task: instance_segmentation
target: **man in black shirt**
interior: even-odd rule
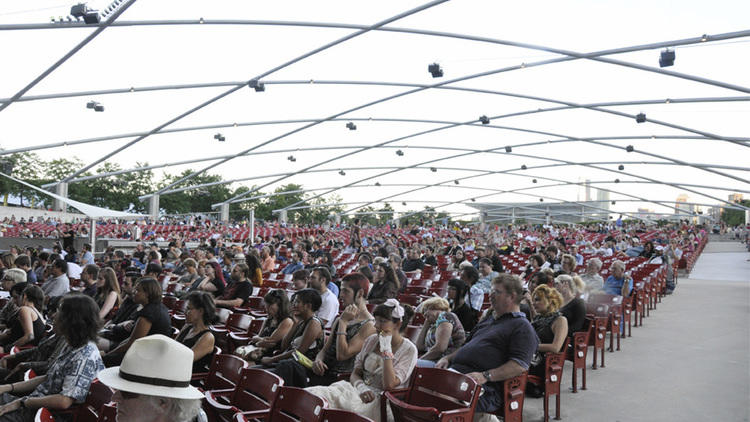
[[[253,289],[253,285],[248,279],[250,271],[248,265],[242,263],[235,265],[231,272],[231,278],[233,282],[226,288],[224,294],[215,300],[216,307],[232,308],[242,306],[247,299],[252,293]]]
[[[419,250],[415,247],[409,249],[407,255],[407,259],[403,261],[402,267],[405,272],[415,271],[419,270],[423,270],[425,263],[420,259],[419,254],[420,256]]]

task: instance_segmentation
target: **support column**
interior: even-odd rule
[[[157,220],[159,216],[159,212],[160,206],[159,207],[160,196],[159,194],[155,194],[148,198],[148,211],[149,215],[154,219],[152,220]]]
[[[55,186],[55,193],[60,196],[66,198],[68,197],[68,183],[62,182]],[[61,200],[55,199],[53,205],[53,209],[56,211],[61,211],[65,212],[67,208],[67,204]]]
[[[485,212],[480,210],[479,215],[479,223],[480,231],[484,231],[485,229],[486,214]]]
[[[225,223],[229,221],[229,212],[230,204],[228,203],[221,203],[220,206],[220,221],[225,222]]]
[[[515,207],[512,207],[511,210],[511,224],[515,225],[516,220],[515,213]]]
[[[249,215],[249,225],[250,229],[249,236],[251,240],[251,244],[254,244],[255,240],[254,241],[255,236],[254,225],[255,220],[255,216],[254,209],[251,209]]]
[[[550,210],[549,206],[546,207],[545,220],[545,224],[549,225],[550,223]]]
[[[91,236],[90,243],[92,248],[91,252],[94,257],[96,253],[96,226],[97,226],[95,218],[92,218],[91,221],[90,238]]]
[[[279,222],[284,223],[286,223],[288,220],[288,215],[287,210],[280,210],[279,213]]]
[[[339,225],[341,222],[341,214],[339,213],[335,213],[334,216],[334,220],[337,225]]]

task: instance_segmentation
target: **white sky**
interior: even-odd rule
[[[388,170],[346,170],[346,177],[337,173],[340,168],[407,166],[464,153],[460,151],[415,149],[419,146],[484,149],[499,148],[500,154],[476,154],[443,160],[372,179],[364,184],[449,183],[388,199],[396,210],[423,208],[427,201],[461,201],[491,192],[468,188],[514,189],[555,183],[544,178],[576,182],[586,180],[609,182],[598,186],[624,193],[611,193],[615,211],[635,211],[639,206],[667,213],[672,209],[639,202],[623,202],[628,196],[672,201],[684,191],[693,202],[716,203],[713,199],[670,186],[641,183],[638,175],[661,181],[715,186],[723,189],[692,189],[724,200],[732,191],[750,191],[748,183],[686,166],[627,164],[623,174],[617,174],[617,162],[664,160],[623,150],[626,145],[683,162],[746,167],[750,157],[747,147],[716,140],[672,139],[602,140],[616,149],[577,141],[513,148],[514,155],[504,154],[504,146],[574,137],[669,136],[698,135],[582,108],[493,119],[492,125],[550,133],[543,135],[496,128],[462,126],[392,142],[406,154],[398,158],[394,148],[371,149],[318,167],[334,172],[295,175],[262,190],[267,191],[281,184],[299,183],[311,189],[352,183]],[[284,120],[321,119],[370,102],[413,89],[408,87],[310,84],[274,84],[280,81],[333,80],[428,84],[562,56],[542,51],[452,38],[374,31],[352,39],[266,76],[266,92],[258,93],[246,87],[177,122],[168,128]],[[111,26],[26,94],[30,96],[68,92],[178,84],[244,81],[356,30],[309,27],[231,25]],[[537,45],[582,53],[748,29],[749,1],[565,1],[494,1],[450,1],[395,22],[389,26],[458,33]],[[542,97],[577,104],[603,102],[709,97],[744,97],[744,101],[604,107],[629,114],[645,113],[650,118],[721,136],[748,138],[749,94],[744,92],[589,60],[574,60],[475,78],[449,85]],[[0,148],[9,149],[102,136],[149,131],[229,88],[225,87],[169,90],[16,102],[0,113]],[[259,152],[326,146],[358,146],[379,144],[442,126],[436,123],[357,121],[357,132],[345,129],[346,119],[410,119],[459,122],[557,106],[549,102],[472,92],[430,89],[367,107],[258,148]],[[117,21],[222,19],[327,22],[370,25],[425,3],[416,1],[279,1],[271,2],[138,0]],[[188,131],[151,136],[110,159],[128,169],[138,161],[152,164],[234,154],[303,126],[303,122]],[[44,30],[0,30],[3,59],[0,98],[9,98],[92,32],[92,28]],[[750,37],[677,47],[675,65],[664,69],[749,88]],[[353,150],[335,150],[282,152],[238,158],[209,171],[233,179],[297,171]],[[49,22],[50,16],[66,16],[72,4],[56,0],[27,2],[6,0],[0,3],[0,25]],[[89,163],[134,138],[35,151],[45,159],[74,155]],[[470,178],[456,188],[452,180],[480,173],[450,168],[500,171],[564,162],[613,162],[599,166],[616,172],[567,165]],[[380,186],[337,191],[345,202],[372,201],[413,188]],[[554,186],[523,192],[544,196],[546,201],[583,199],[583,188]],[[607,56],[611,58],[658,68],[659,49]],[[534,196],[509,193],[482,198],[481,202],[538,201]],[[427,64],[438,61],[446,76],[434,80],[427,71]],[[97,114],[84,106],[89,99],[101,102],[107,111]],[[205,162],[167,168],[172,173],[211,164]],[[720,170],[741,179],[748,179],[748,170]],[[443,210],[466,213],[471,208],[453,204]],[[262,178],[243,183],[263,185],[275,179]],[[219,131],[228,141],[218,144],[212,136]],[[107,2],[89,2],[103,9]],[[285,158],[292,153],[295,164]]]

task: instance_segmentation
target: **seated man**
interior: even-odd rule
[[[491,293],[492,311],[478,323],[464,345],[456,351],[440,359],[435,366],[439,368],[449,368],[468,375],[484,388],[484,393],[479,399],[476,411],[480,413],[494,412],[503,407],[502,385],[500,381],[517,376],[528,369],[533,356],[538,347],[539,341],[535,331],[520,309],[519,304],[523,296],[523,289],[520,279],[516,276],[504,273],[493,280]]]
[[[250,275],[249,267],[246,264],[242,263],[237,265],[232,269],[231,276],[232,283],[227,286],[223,295],[216,299],[215,303],[217,307],[233,308],[242,306],[243,304],[253,292],[253,284],[247,279]]]
[[[117,404],[117,413],[116,420],[122,422],[185,422],[195,420],[201,410],[201,400],[204,396],[198,389],[190,385],[193,362],[193,353],[191,349],[163,335],[152,335],[136,340],[126,354],[120,366],[103,370],[97,375],[100,381],[116,390],[112,398]]]

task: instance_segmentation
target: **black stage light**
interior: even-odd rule
[[[88,10],[87,11],[83,17],[85,23],[88,24],[96,24],[100,23],[100,16],[97,10]]]
[[[98,104],[94,101],[90,101],[86,103],[86,108],[90,109],[94,109],[94,107]]]
[[[641,123],[646,122],[646,115],[643,113],[638,113],[640,114],[636,115],[636,121],[637,123]]]
[[[382,185],[378,182],[375,182],[375,186],[379,186],[378,187]]]
[[[543,198],[539,198],[539,202],[543,202],[545,200]]]
[[[625,166],[624,168],[624,164],[623,166],[622,164],[618,166],[618,168],[620,171],[624,170]]]
[[[430,167],[430,170],[433,172],[437,172],[437,169],[434,167]]]
[[[405,206],[407,205],[406,202],[402,202],[402,205]]]
[[[632,152],[634,151],[634,147],[632,145],[628,145],[626,148],[627,153],[628,152]]]
[[[479,117],[479,121],[484,125],[488,124],[490,123],[490,119],[485,115],[483,115]]]
[[[347,174],[343,171],[345,170],[340,170],[339,173],[341,176],[345,176]]]
[[[396,153],[398,156],[402,156],[404,155],[403,151],[399,149],[399,150],[396,151]]]
[[[537,179],[532,179],[532,183],[537,183]]]
[[[614,205],[616,204],[616,201],[612,200],[614,201],[611,201],[611,204]]]
[[[97,103],[94,108],[95,112],[103,112],[104,110],[104,106],[100,104]]]
[[[661,52],[659,62],[660,67],[664,67],[673,66],[675,58],[675,51],[673,50],[665,49],[665,50]]]
[[[459,181],[458,180],[454,180],[454,184],[458,185],[459,183]]]
[[[475,198],[471,198],[472,203],[473,202],[476,202],[476,199]]]
[[[357,129],[356,125],[352,122],[348,122],[346,125],[346,127],[350,130],[355,130]]]
[[[296,158],[292,155],[291,155],[287,157],[288,160],[292,162],[296,162]]]
[[[248,81],[248,86],[253,89],[257,92],[261,92],[265,91],[265,87],[264,83],[260,82],[256,79],[255,79]]]
[[[620,181],[620,179],[615,179],[614,181],[615,183],[619,183]]]
[[[225,141],[225,137],[222,134],[218,133],[214,135],[214,139],[215,139],[220,142],[224,142]]]
[[[428,65],[428,72],[431,73],[432,77],[435,78],[442,77],[443,75],[443,71],[438,63],[435,63]]]
[[[512,152],[512,147],[508,146],[505,147],[505,152],[508,153]]]
[[[526,170],[527,168],[527,167],[525,164],[521,166],[522,171],[523,170]]]

